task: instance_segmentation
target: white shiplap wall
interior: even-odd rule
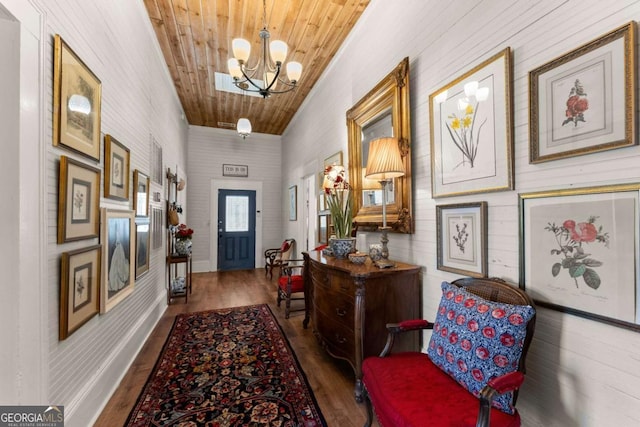
[[[52,133],[53,34],[58,33],[102,82],[101,133],[111,135],[131,150],[131,181],[134,168],[150,175],[150,141],[153,136],[162,146],[165,165],[184,167],[186,160],[187,124],[142,1],[80,0],[32,0],[42,12],[45,37],[42,71],[45,75],[46,132],[46,207],[47,229],[47,307],[48,329],[45,333],[49,360],[47,402],[65,405],[66,426],[87,426],[96,417],[166,307],[164,267],[164,248],[151,252],[150,271],[135,282],[134,293],[106,314],[95,317],[64,341],[58,341],[59,266],[61,253],[97,243],[97,239],[57,245],[56,241],[58,196],[58,165],[60,156],[65,155],[104,169],[104,155],[99,163],[92,162],[62,148],[51,146]],[[120,202],[101,198],[100,207],[132,209],[132,202]],[[165,194],[164,188],[153,183],[151,190]]]
[[[528,164],[528,71],[541,65],[627,22],[640,19],[640,2],[628,0],[599,1],[555,0],[536,1],[458,0],[447,2],[416,0],[397,2],[373,0],[342,49],[312,91],[283,136],[283,187],[308,173],[303,165],[323,164],[321,160],[339,150],[347,153],[345,112],[396,65],[405,55],[410,57],[415,235],[390,235],[390,250],[394,258],[424,266],[426,270],[423,279],[423,311],[428,318],[436,311],[441,280],[454,280],[457,276],[436,269],[436,205],[487,200],[489,208],[489,274],[517,283],[519,278],[518,231],[518,193],[541,190],[639,181],[640,146],[533,165]],[[640,374],[640,334],[577,317],[539,308],[536,334],[528,359],[528,374],[518,404],[525,426],[634,426],[640,424],[640,390],[637,386]],[[514,63],[515,191],[434,200],[431,196],[429,94],[508,45],[512,48]],[[300,239],[300,230],[282,217],[283,229]],[[369,241],[379,237],[372,232]]]
[[[194,230],[193,245],[194,271],[209,271],[217,265],[215,252],[210,250],[211,242],[216,241],[215,224],[211,228],[211,199],[212,179],[217,183],[233,181],[258,181],[262,183],[262,206],[257,206],[262,223],[262,247],[258,252],[263,253],[265,248],[278,247],[283,240],[280,220],[283,211],[280,202],[283,192],[281,185],[281,144],[279,135],[254,134],[243,140],[235,131],[195,126],[190,126],[188,140],[188,175],[187,196],[190,203],[189,224]],[[223,164],[235,164],[248,166],[248,178],[235,178],[223,177],[222,172]],[[263,260],[256,258],[257,266],[263,265]]]

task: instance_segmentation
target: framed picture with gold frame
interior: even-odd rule
[[[514,140],[513,125],[512,64],[511,49],[507,47],[434,92],[429,96],[431,133],[432,198],[510,190],[514,188],[513,149]]]
[[[104,188],[104,197],[120,200],[129,200],[129,186],[130,164],[130,150],[110,135],[108,133],[105,137],[105,165]]]
[[[537,163],[629,146],[637,144],[636,129],[636,26],[635,22],[630,22],[529,72],[530,106],[530,163]]]
[[[61,260],[61,267],[59,329],[59,340],[64,340],[99,312],[101,268],[101,244],[63,253]]]
[[[53,146],[64,146],[73,150],[96,161],[100,160],[101,89],[101,82],[64,41],[57,33],[54,38],[54,74],[53,97]]]
[[[72,241],[99,237],[100,215],[99,208],[100,194],[99,190],[100,176],[100,170],[62,155],[59,166],[58,219],[57,241],[59,244]]]
[[[124,210],[101,208],[101,241],[104,247],[102,259],[102,265],[103,277],[101,285],[100,313],[107,312],[133,292],[134,284],[135,230],[135,214],[133,210]]]
[[[133,175],[133,186],[134,190],[133,207],[137,217],[149,217],[149,206],[150,184],[150,177],[136,169]]]

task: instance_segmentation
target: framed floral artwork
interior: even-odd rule
[[[85,248],[63,253],[61,259],[61,267],[59,329],[59,340],[64,340],[99,312],[101,269],[101,245],[98,244]]]
[[[106,208],[101,209],[101,242],[104,246],[102,261],[102,267],[103,275],[101,287],[101,303],[100,312],[105,314],[134,291],[134,259],[136,252],[134,231],[136,230],[135,221],[135,214],[133,210],[121,210]]]
[[[150,250],[150,221],[148,217],[136,217],[135,221],[136,227],[136,231],[135,272],[135,278],[137,279],[149,270]]]
[[[100,170],[65,156],[61,156],[59,167],[58,220],[57,240],[58,244],[78,240],[99,237],[100,216],[99,209],[100,193],[99,189],[100,177]]]
[[[512,61],[510,48],[506,48],[431,94],[429,98],[430,109],[432,185],[432,198],[508,190],[513,189],[514,183],[513,160],[513,126]]]
[[[57,33],[54,38],[54,74],[53,97],[53,146],[64,146],[73,150],[96,161],[100,161],[100,132],[101,110],[101,82],[64,41]]]
[[[635,23],[631,22],[604,35],[529,72],[530,106],[530,163],[537,163],[633,145],[637,143],[635,127],[636,61]]]
[[[149,217],[149,206],[150,184],[150,177],[136,169],[133,175],[133,186],[134,190],[133,205],[136,216],[143,217]]]
[[[640,224],[640,183],[529,193],[519,195],[520,213],[520,286],[525,289],[539,305],[569,313],[634,329],[640,330],[640,318],[637,304],[639,267],[638,263]]]
[[[437,234],[437,269],[473,277],[487,277],[487,202],[478,202],[476,203],[466,203],[436,206]]]
[[[129,200],[129,186],[130,164],[130,150],[110,135],[108,133],[105,137],[105,165],[104,188],[104,197],[120,200]]]

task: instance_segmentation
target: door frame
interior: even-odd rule
[[[218,190],[252,190],[256,192],[256,213],[255,236],[255,263],[254,268],[257,268],[259,263],[261,263],[262,247],[262,240],[263,234],[262,229],[263,183],[260,181],[253,181],[233,179],[219,179],[211,179],[210,204],[210,235],[209,239],[210,245],[209,271],[217,271],[218,247],[217,241],[218,207]]]

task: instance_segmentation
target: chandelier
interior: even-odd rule
[[[233,79],[235,86],[243,90],[259,93],[264,99],[275,93],[285,93],[294,89],[302,73],[302,65],[298,62],[288,62],[286,66],[287,82],[281,74],[282,67],[287,55],[288,47],[286,43],[280,40],[274,40],[269,43],[270,34],[267,29],[266,14],[266,0],[263,0],[263,28],[259,34],[262,45],[262,54],[254,67],[249,67],[248,62],[251,50],[251,45],[249,41],[239,38],[233,39],[232,44],[233,58],[228,59],[228,66],[229,72]]]

